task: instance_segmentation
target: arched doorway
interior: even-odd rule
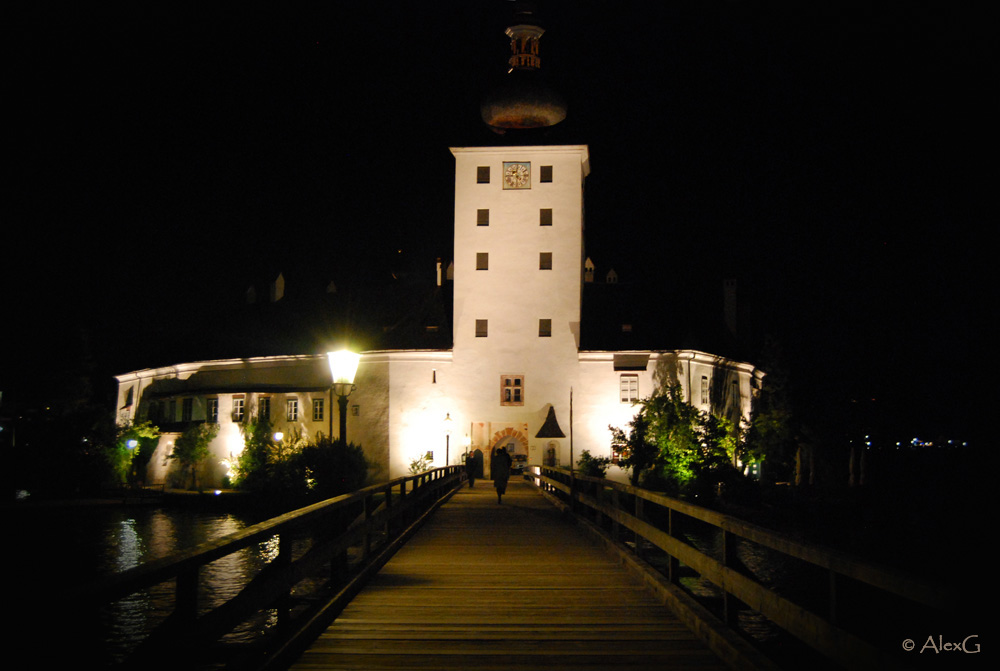
[[[512,473],[521,473],[527,463],[529,451],[527,437],[519,430],[509,427],[495,433],[491,440],[489,453],[490,457],[497,448],[502,448],[511,456],[512,464]]]

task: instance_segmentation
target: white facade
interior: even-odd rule
[[[590,170],[586,145],[452,148],[456,160],[455,191],[453,349],[363,352],[347,417],[347,440],[363,446],[377,480],[407,474],[411,461],[431,450],[435,466],[460,463],[464,451],[480,449],[487,460],[492,448],[501,443],[522,463],[555,462],[566,466],[585,449],[595,456],[611,456],[609,425],[624,427],[635,413],[632,401],[650,394],[657,375],[675,376],[691,404],[707,410],[713,397],[717,411],[747,419],[753,392],[763,375],[750,364],[727,361],[699,351],[588,352],[580,350],[581,308],[584,277],[584,217],[583,184]],[[205,420],[211,403],[217,403],[220,434],[212,448],[219,462],[242,445],[232,409],[242,401],[246,411],[268,397],[276,430],[299,429],[306,438],[329,432],[331,405],[325,354],[296,357],[276,357],[195,363],[119,375],[120,420],[149,417],[149,408],[191,407],[187,421]],[[563,436],[537,436],[552,409]],[[149,478],[162,482],[162,456],[157,454]],[[299,402],[299,418],[289,420],[284,407],[292,400]],[[313,420],[313,402],[323,405],[323,419]],[[161,450],[168,450],[175,433],[161,438]],[[446,436],[445,417],[450,419],[450,435]],[[221,467],[211,475],[221,481]]]

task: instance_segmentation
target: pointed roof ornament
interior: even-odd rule
[[[536,435],[536,438],[564,438],[565,436],[560,427],[556,418],[554,407],[550,404],[546,419],[542,427]]]

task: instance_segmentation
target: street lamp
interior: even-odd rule
[[[331,405],[334,393],[338,397],[339,411],[339,438],[346,446],[346,416],[347,398],[351,392],[355,390],[354,380],[361,355],[345,350],[327,353],[332,378],[331,395]],[[331,407],[330,420],[330,433],[332,441],[333,421]]]
[[[444,430],[446,438],[446,460],[445,465],[450,466],[450,436],[452,428],[452,420],[450,417],[450,413],[446,413],[446,417],[444,420]]]

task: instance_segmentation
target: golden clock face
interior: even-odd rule
[[[503,169],[504,189],[526,189],[530,188],[530,162],[504,162]]]

